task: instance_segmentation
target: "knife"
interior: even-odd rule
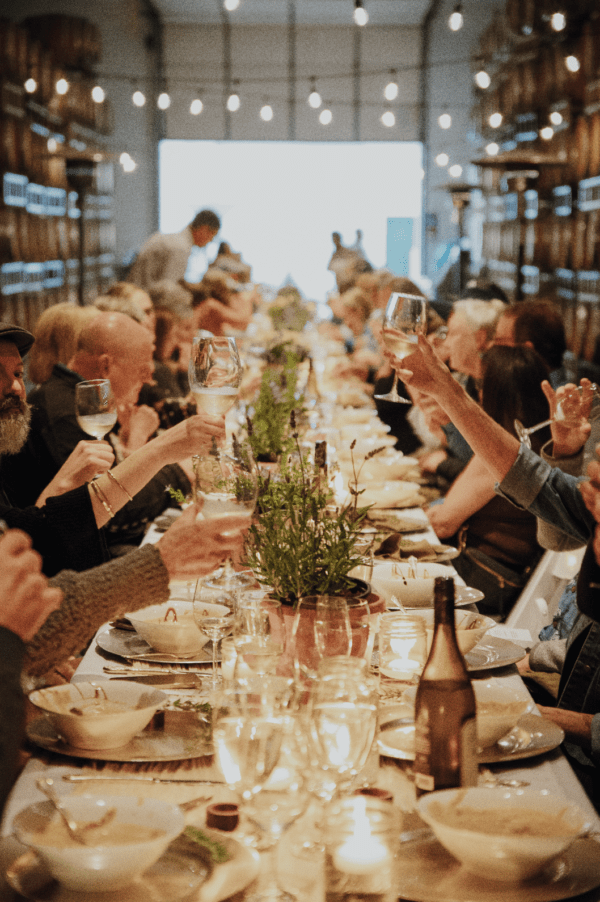
[[[196,674],[176,673],[158,673],[151,672],[147,673],[131,673],[119,675],[111,675],[110,680],[135,681],[154,686],[158,688],[173,689],[196,689],[200,688],[201,684]]]
[[[67,782],[107,781],[151,782],[159,784],[163,783],[186,784],[223,785],[222,781],[195,779],[182,779],[146,776],[122,776],[118,774],[111,775],[97,774],[88,776],[81,774],[63,774],[62,779]]]

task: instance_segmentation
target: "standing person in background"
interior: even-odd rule
[[[156,283],[166,281],[177,283],[185,277],[190,254],[194,246],[202,248],[209,244],[216,236],[221,226],[218,216],[212,210],[202,210],[197,214],[189,225],[179,233],[166,234],[154,233],[143,245],[133,264],[127,280],[146,290],[150,290]]]

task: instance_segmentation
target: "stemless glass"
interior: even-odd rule
[[[264,593],[257,593],[245,593],[237,602],[233,633],[236,651],[236,660],[234,670],[234,679],[240,680],[274,673],[284,650],[285,644],[285,630],[280,601],[262,597]]]
[[[382,337],[385,344],[395,357],[401,360],[415,351],[419,334],[425,334],[427,321],[427,301],[423,297],[400,293],[391,294],[386,310],[382,330]],[[411,401],[400,396],[397,390],[398,377],[395,372],[391,390],[386,394],[373,396],[378,399],[398,403],[411,404]]]
[[[194,619],[200,630],[212,640],[212,674],[209,688],[213,690],[219,688],[222,684],[222,677],[218,674],[217,663],[217,656],[219,641],[232,632],[234,618],[235,598],[221,589],[208,587],[199,579],[195,592],[193,604]]]
[[[190,389],[194,396],[199,411],[216,415],[224,414],[228,412],[237,399],[243,371],[235,339],[227,337],[194,337],[188,372]]]
[[[347,602],[345,598],[336,596],[317,596],[314,625],[315,644],[319,659],[340,655],[350,655],[352,644],[352,634]]]
[[[112,392],[110,380],[105,379],[78,382],[75,387],[75,404],[77,421],[81,429],[89,435],[98,440],[103,439],[109,433],[116,423],[117,419],[117,405]]]

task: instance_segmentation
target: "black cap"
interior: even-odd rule
[[[7,323],[0,323],[0,341],[10,341],[14,343],[22,356],[26,355],[32,346],[35,340],[34,336],[28,331],[20,327]]]

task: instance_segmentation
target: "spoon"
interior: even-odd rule
[[[82,827],[73,818],[54,789],[54,780],[51,778],[41,778],[36,781],[37,788],[47,797],[59,814],[70,836],[79,844],[86,845],[85,839],[82,834]]]

